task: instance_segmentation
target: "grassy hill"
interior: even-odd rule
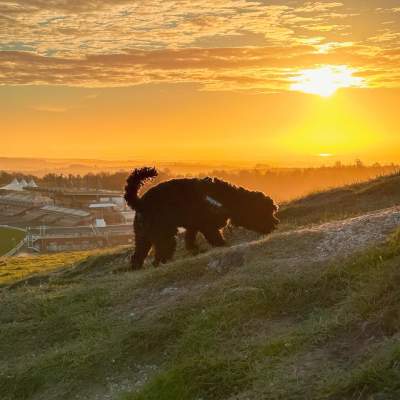
[[[366,213],[375,210],[386,208],[400,204],[400,173],[396,173],[388,176],[383,176],[373,180],[357,184],[350,185],[326,191],[315,193],[283,205],[280,212],[280,217],[284,225],[289,227],[320,223],[337,219],[342,219]]]
[[[176,261],[163,268],[149,268],[136,273],[119,273],[128,263],[128,250],[120,249],[110,253],[85,253],[13,259],[0,268],[8,273],[0,293],[0,391],[2,399],[54,399],[181,400],[311,399],[400,399],[400,234],[395,229],[399,215],[399,209],[380,210],[400,203],[400,176],[391,176],[366,183],[312,195],[284,206],[280,215],[284,229],[268,238],[245,243],[221,250],[212,250],[193,258],[179,254]],[[42,272],[23,279],[17,267],[19,262],[27,269],[32,262]],[[338,219],[357,216],[343,222]]]
[[[19,230],[8,228],[6,228],[0,227],[0,256],[2,256],[6,254],[10,251],[24,239],[25,235],[25,233]]]

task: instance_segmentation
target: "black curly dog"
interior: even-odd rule
[[[151,248],[154,246],[155,255],[154,266],[167,262],[172,259],[176,248],[176,237],[179,227],[185,228],[185,243],[188,250],[193,252],[197,250],[196,239],[197,233],[201,232],[209,243],[213,246],[222,246],[226,244],[219,230],[224,227],[229,219],[233,225],[242,227],[263,234],[267,234],[273,231],[280,221],[274,216],[278,209],[271,198],[260,192],[249,191],[232,185],[216,178],[194,179],[174,179],[161,183],[147,191],[140,199],[138,195],[139,190],[146,180],[157,176],[157,171],[153,168],[146,168],[135,169],[129,177],[125,189],[125,199],[130,207],[136,211],[134,223],[135,243],[135,251],[131,260],[133,269],[140,269]]]

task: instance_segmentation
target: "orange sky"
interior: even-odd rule
[[[3,27],[0,31],[0,156],[19,157],[128,159],[159,160],[252,161],[287,165],[321,162],[319,154],[332,154],[331,160],[353,161],[356,157],[368,162],[400,162],[398,126],[398,101],[400,93],[400,8],[397,1],[354,0],[341,2],[214,0],[167,0],[163,2],[131,0],[80,2],[22,0],[0,5],[0,17]]]

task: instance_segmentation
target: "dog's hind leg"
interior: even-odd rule
[[[196,238],[197,236],[198,230],[191,228],[187,228],[185,232],[185,236],[184,237],[186,250],[193,254],[197,254],[199,252],[199,248],[196,242]]]
[[[205,228],[207,229],[202,229],[201,232],[209,243],[211,245],[215,247],[221,247],[226,245],[226,242],[222,236],[221,233],[218,228]]]
[[[135,250],[133,255],[131,259],[131,266],[133,270],[138,270],[142,268],[143,266],[144,261],[146,258],[152,246],[152,244],[150,240],[146,237],[142,235],[136,235],[135,238]]]
[[[174,235],[170,235],[172,236],[167,236],[159,239],[154,243],[155,257],[153,264],[156,268],[160,263],[164,264],[171,260],[172,260],[174,254],[176,249],[176,239]]]

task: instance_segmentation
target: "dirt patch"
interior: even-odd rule
[[[344,256],[366,248],[372,245],[381,243],[385,241],[388,234],[400,226],[400,207],[393,207],[388,209],[366,214],[362,216],[348,219],[341,221],[323,224],[316,228],[314,228],[324,233],[324,238],[320,244],[316,247],[317,255],[320,259],[326,259],[339,254]]]

